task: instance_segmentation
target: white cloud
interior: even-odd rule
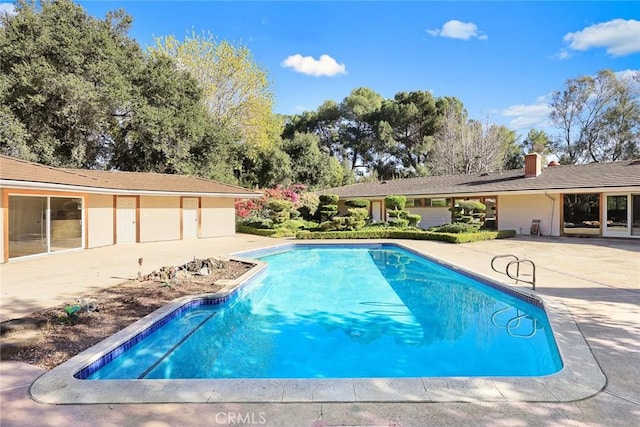
[[[571,56],[570,52],[566,49],[562,49],[559,53],[554,56],[554,57],[558,59],[563,60],[571,58]]]
[[[518,130],[537,128],[544,128],[550,125],[548,117],[551,110],[551,108],[548,103],[544,101],[546,97],[539,97],[534,104],[523,104],[511,106],[502,111],[501,114],[506,117],[513,117],[509,123],[509,127]]]
[[[628,55],[640,52],[640,21],[634,20],[615,19],[607,22],[595,24],[585,28],[580,31],[569,33],[564,36],[564,41],[569,44],[569,48],[580,51],[584,51],[594,48],[606,48],[607,53],[615,57]]]
[[[485,40],[489,37],[483,34],[480,34],[476,25],[472,23],[466,23],[456,20],[450,20],[443,25],[441,29],[426,30],[426,32],[433,36],[445,37],[463,40],[468,40],[475,37],[481,40]]]
[[[14,4],[13,3],[9,3],[3,2],[4,3],[0,3],[0,15],[4,14],[6,13],[11,15],[16,14],[16,9]]]
[[[345,64],[339,64],[335,59],[328,55],[322,55],[317,60],[311,56],[303,56],[299,54],[295,54],[286,58],[281,64],[283,67],[292,69],[296,72],[317,77],[322,76],[334,76],[340,74],[347,74]]]

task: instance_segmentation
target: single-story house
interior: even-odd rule
[[[422,216],[420,227],[425,228],[451,222],[453,207],[461,200],[478,200],[486,205],[485,228],[502,229],[512,229],[521,234],[530,234],[534,219],[538,225],[533,231],[542,235],[563,236],[567,235],[640,238],[640,160],[574,165],[559,165],[554,161],[543,169],[540,155],[533,153],[526,156],[524,169],[479,174],[425,177],[361,183],[339,187],[322,192],[340,195],[340,211],[345,212],[344,199],[362,198],[370,200],[370,216],[376,222],[387,218],[384,203],[385,195],[403,195],[407,197],[407,211]]]
[[[148,173],[105,171],[56,168],[0,155],[0,227],[2,227],[3,243],[0,247],[0,259],[5,263],[11,260],[63,251],[129,243],[227,236],[235,235],[235,214],[234,203],[237,198],[261,198],[261,193],[238,187],[191,176]]]

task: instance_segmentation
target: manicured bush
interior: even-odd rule
[[[370,206],[370,201],[366,199],[351,199],[345,201],[345,205],[349,207],[356,208],[364,208],[368,210]]]
[[[296,238],[304,240],[315,239],[371,239],[388,238],[389,231],[385,230],[359,230],[355,231],[327,231],[317,232],[301,231],[296,234]]]
[[[295,236],[296,232],[297,231],[285,228],[267,229],[261,229],[252,227],[242,224],[236,224],[236,231],[240,233],[250,234],[276,238],[281,237],[290,237]]]
[[[438,226],[432,227],[427,231],[446,233],[475,233],[479,231],[479,224],[471,224],[462,222],[453,223],[445,224]]]
[[[391,223],[395,226],[399,228],[404,228],[408,227],[409,223],[409,220],[403,218],[400,218],[396,219]]]
[[[363,230],[351,231],[327,231],[319,232],[301,231],[296,234],[296,238],[304,240],[317,239],[383,239],[387,238],[415,240],[431,240],[442,241],[452,243],[468,243],[477,241],[497,239],[512,237],[516,235],[515,230],[485,231],[474,233],[436,233],[428,231],[415,230],[381,229],[368,228]]]
[[[320,221],[324,222],[329,220],[335,216],[338,212],[338,208],[337,204],[340,196],[333,194],[324,194],[319,196],[320,204],[318,211],[320,215]]]
[[[334,194],[323,194],[319,196],[319,200],[321,205],[335,205],[337,204],[339,200],[339,196]]]
[[[389,210],[401,211],[405,208],[406,202],[406,196],[400,195],[390,195],[385,197],[384,201],[385,203],[385,207]]]
[[[421,215],[415,214],[410,214],[410,213],[406,215],[406,219],[408,220],[408,225],[411,227],[417,227],[421,220]]]
[[[453,212],[454,222],[461,223],[471,223],[480,225],[482,223],[482,219],[485,215],[486,205],[476,200],[463,200],[457,202],[455,207],[449,209]]]
[[[289,201],[285,200],[273,200],[269,201],[267,206],[271,211],[276,212],[290,211],[293,207],[293,203]]]
[[[314,193],[304,193],[300,195],[299,203],[301,204],[298,211],[305,220],[309,221],[315,219],[316,214],[320,205],[320,199],[318,195]]]
[[[365,208],[351,208],[347,210],[348,212],[348,216],[356,219],[361,220],[364,222],[368,216],[368,210]]]
[[[319,209],[320,216],[320,220],[324,222],[325,221],[329,220],[335,216],[336,214],[337,216],[338,206],[336,205],[321,205]]]
[[[263,229],[269,229],[273,228],[273,222],[269,219],[260,219],[256,220],[248,221],[241,222],[241,224],[252,228]]]
[[[293,230],[297,230],[302,228],[305,227],[305,222],[300,220],[291,219],[281,224],[280,227],[289,229]]]

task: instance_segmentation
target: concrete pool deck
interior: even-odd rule
[[[349,402],[344,403],[311,402],[305,403],[263,403],[223,402],[204,404],[144,404],[44,405],[29,399],[27,388],[44,371],[22,363],[0,362],[2,425],[27,425],[36,422],[40,425],[92,424],[91,419],[99,419],[113,425],[201,425],[203,414],[207,414],[210,425],[256,424],[271,425],[423,425],[427,424],[448,425],[530,425],[561,424],[584,425],[632,425],[640,416],[640,242],[625,240],[549,238],[518,238],[464,245],[451,245],[435,242],[401,241],[405,245],[440,259],[506,283],[513,282],[491,270],[489,264],[494,255],[511,253],[534,260],[538,268],[537,293],[548,301],[565,307],[573,318],[606,377],[606,384],[602,390],[581,400],[566,402],[524,402],[510,394],[498,392],[495,399],[479,399],[469,395],[448,403],[405,403],[392,403],[402,392],[389,383],[384,386],[391,397],[384,403]],[[65,254],[1,265],[2,279],[1,319],[19,317],[43,307],[55,305],[99,287],[110,286],[136,274],[138,257],[144,256],[144,272],[166,264],[181,263],[193,256],[213,256],[290,242],[243,235],[227,238],[112,247]]]

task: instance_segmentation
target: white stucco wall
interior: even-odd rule
[[[85,201],[87,208],[87,216],[86,220],[88,225],[88,247],[91,248],[109,245],[113,245],[113,236],[114,232],[113,227],[114,223],[113,218],[114,212],[113,199],[113,195],[101,195],[93,194],[86,196]]]
[[[139,222],[140,232],[140,242],[145,242],[169,240],[180,240],[180,197],[162,197],[140,196],[140,218]]]
[[[498,225],[499,229],[513,229],[519,234],[529,234],[533,219],[541,219],[540,228],[542,235],[560,236],[560,225],[559,216],[561,199],[558,193],[548,195],[553,198],[554,202],[544,194],[522,195],[502,195],[498,197]]]
[[[234,199],[228,198],[207,198],[203,197],[201,200],[201,212],[200,237],[213,237],[230,236],[235,235],[235,216]]]

